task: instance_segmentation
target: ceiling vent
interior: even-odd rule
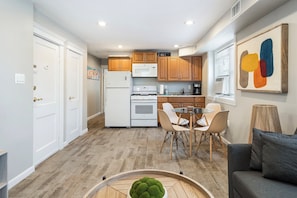
[[[232,18],[236,16],[240,13],[241,9],[241,1],[240,0],[238,1],[232,6],[231,11],[231,16]]]

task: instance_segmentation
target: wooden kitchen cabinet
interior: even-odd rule
[[[158,80],[161,81],[167,81],[168,64],[168,57],[158,57]]]
[[[168,81],[191,81],[191,57],[171,57],[168,61],[168,75],[167,77]]]
[[[157,52],[147,51],[137,51],[133,52],[133,57],[132,62],[135,63],[157,63]]]
[[[193,56],[191,61],[192,79],[192,81],[202,81],[202,57],[200,56]]]
[[[162,104],[168,102],[168,97],[158,97],[157,100],[157,108],[159,109],[163,109],[163,108]]]
[[[108,70],[111,71],[131,71],[132,66],[131,59],[132,58],[108,58]]]
[[[172,104],[173,106],[173,107],[177,108],[181,107],[194,106],[194,97],[168,97],[168,102]],[[190,120],[190,114],[183,114],[182,117],[186,119]]]
[[[194,106],[200,108],[204,108],[205,106],[205,97],[195,97],[194,102],[195,103]]]
[[[165,97],[161,96],[163,97],[158,97],[157,103],[158,107],[158,109],[163,109],[162,104],[163,103],[168,102],[172,104],[174,108],[185,107],[189,106],[193,106],[201,108],[204,108],[205,106],[205,98],[204,96],[200,96],[196,97],[195,96],[191,97],[173,97],[167,96],[169,97]],[[182,117],[187,119],[190,120],[190,115],[186,114],[183,114]],[[197,119],[198,119],[202,116],[198,114],[196,114],[196,118],[193,122],[195,123]]]
[[[190,56],[186,57],[158,57],[158,80],[161,81],[201,81],[202,79],[202,60],[201,56]]]

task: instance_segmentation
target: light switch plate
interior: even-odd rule
[[[18,84],[24,84],[25,82],[25,75],[24,74],[16,73],[15,74],[15,83]]]

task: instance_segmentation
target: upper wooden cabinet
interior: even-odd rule
[[[131,71],[132,66],[131,59],[132,58],[118,58],[114,57],[116,58],[108,58],[108,70],[111,71]]]
[[[135,63],[157,63],[157,54],[156,52],[148,51],[136,51],[134,52],[133,53],[133,57],[132,62]]]
[[[192,59],[191,64],[192,62],[192,80],[195,81],[201,81],[202,79],[202,60],[201,56],[193,56]]]
[[[158,80],[161,81],[201,81],[202,79],[202,59],[200,56],[196,56],[190,57],[192,56],[184,57],[173,57],[169,56],[167,57],[158,57]]]
[[[167,77],[168,81],[191,81],[191,57],[171,57],[168,61],[168,75]]]
[[[158,57],[158,80],[161,81],[167,81],[168,65],[168,57]]]

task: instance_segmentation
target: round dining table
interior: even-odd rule
[[[191,106],[186,107],[174,108],[174,110],[173,111],[179,114],[179,118],[181,118],[181,115],[184,114],[190,114],[190,120],[189,125],[190,123],[189,129],[190,127],[189,142],[189,155],[191,158],[192,152],[192,142],[193,144],[192,136],[194,132],[193,121],[195,120],[195,116],[198,114],[203,114],[212,112],[212,110],[204,108],[197,107]],[[179,119],[178,122],[179,124]]]
[[[138,169],[140,170],[135,170],[124,172],[118,174],[105,179],[96,185],[85,194],[84,198],[127,198],[128,193],[131,186],[135,181],[144,177],[149,177],[154,178],[158,180],[162,183],[166,190],[168,194],[168,198],[214,198],[211,192],[202,185],[196,181],[182,174],[175,173],[170,171],[155,169]]]

